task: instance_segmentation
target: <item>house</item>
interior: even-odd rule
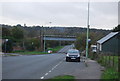
[[[120,32],[112,32],[110,33],[101,39],[97,41],[97,50],[98,52],[107,53],[116,54],[120,54]]]

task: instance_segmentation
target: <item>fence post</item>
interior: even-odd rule
[[[104,66],[104,54],[102,54],[102,59],[103,59],[102,63]]]
[[[118,54],[118,76],[120,80],[120,63],[119,65],[120,61],[120,56]]]
[[[109,66],[110,68],[111,65],[110,58],[110,54],[108,54],[109,60],[108,58]]]
[[[106,52],[105,59],[105,65],[107,68],[107,54]]]
[[[103,63],[105,67],[105,54],[103,54]]]
[[[100,57],[101,64],[103,61],[101,60],[102,58],[102,54],[101,52]]]
[[[107,65],[109,68],[109,52],[107,55]]]
[[[113,69],[114,67],[114,55],[112,55],[113,65]]]

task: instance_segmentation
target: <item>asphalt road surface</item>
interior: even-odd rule
[[[42,55],[38,55],[22,56],[17,56],[3,57],[2,60],[2,78],[5,79],[47,79],[51,78],[55,76],[62,75],[69,75],[76,74],[74,73],[78,70],[81,70],[85,68],[85,66],[84,62],[66,62],[65,59],[66,54],[58,53],[54,54],[50,54]]]
[[[65,53],[70,49],[74,47],[74,44],[70,45],[68,45],[63,48],[62,49],[57,52],[59,53]]]
[[[69,75],[75,71],[75,70],[79,70],[83,68],[85,68],[85,66],[83,62],[66,62],[65,59],[65,54],[53,54],[49,55],[42,55],[26,56],[20,56],[8,57],[4,57],[3,60],[3,67],[2,72],[3,70],[2,74],[3,72],[2,76],[4,76],[1,78],[6,79],[46,79],[51,78],[58,75]]]

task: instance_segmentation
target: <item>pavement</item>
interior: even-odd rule
[[[81,70],[76,70],[75,73],[71,74],[73,75],[77,78],[75,79],[101,79],[101,75],[104,70],[104,67],[103,67],[95,61],[93,60],[88,59],[86,62],[87,65],[88,66],[83,69]]]
[[[47,79],[52,78],[56,76],[65,75],[71,75],[75,76],[76,79],[100,79],[102,71],[103,68],[99,65],[96,61],[88,59],[86,62],[87,64],[87,68],[85,64],[85,63],[82,58],[81,61],[82,62],[66,62],[65,60],[66,54],[62,53],[58,53],[54,54],[38,55],[23,56],[19,56],[11,57],[13,56],[3,57],[2,60],[2,78],[5,79]],[[67,49],[69,48],[68,46],[65,48],[63,49]]]

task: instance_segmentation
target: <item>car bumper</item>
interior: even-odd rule
[[[81,58],[79,57],[66,57],[66,59],[71,60],[76,60]]]

